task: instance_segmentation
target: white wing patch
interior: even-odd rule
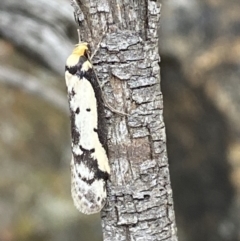
[[[86,214],[90,214],[98,212],[102,209],[106,201],[106,181],[110,173],[110,169],[107,154],[103,144],[100,140],[99,131],[99,114],[98,112],[101,96],[97,96],[99,86],[90,63],[85,55],[78,58],[73,53],[67,61],[65,76],[68,94],[69,103],[71,114],[72,148],[71,173],[71,191],[73,200],[76,207],[79,211]]]

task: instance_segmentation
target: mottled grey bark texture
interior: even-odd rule
[[[110,104],[119,110],[130,114],[124,117],[108,112],[108,150],[111,167],[111,179],[108,183],[108,202],[102,213],[102,221],[104,241],[136,240],[140,241],[166,240],[177,241],[172,194],[170,183],[166,145],[165,127],[163,120],[163,102],[160,87],[160,76],[157,29],[159,25],[160,11],[160,1],[142,0],[120,0],[116,1],[106,0],[97,1],[86,0],[84,1],[73,1],[80,28],[82,40],[90,42],[91,46],[94,50],[100,41],[99,49],[93,59],[96,71],[103,85],[104,94]]]

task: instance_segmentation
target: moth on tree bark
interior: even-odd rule
[[[160,90],[160,75],[157,32],[160,18],[160,1],[142,0],[137,1],[125,0],[119,0],[115,1],[105,0],[96,1],[92,0],[72,0],[75,16],[79,26],[82,41],[88,41],[93,52],[98,49],[92,60],[95,70],[102,85],[104,97],[111,106],[120,111],[125,112],[129,116],[122,116],[106,110],[106,124],[108,128],[108,154],[111,170],[111,177],[107,184],[108,202],[101,212],[104,241],[135,240],[166,240],[177,241],[175,220],[166,149],[166,143],[165,126],[163,120],[163,105],[162,94]]]

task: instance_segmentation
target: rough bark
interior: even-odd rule
[[[163,103],[160,88],[160,77],[157,29],[159,25],[160,11],[160,1],[142,0],[137,1],[129,0],[112,1],[108,0],[96,1],[91,0],[79,1],[75,0],[73,4],[80,28],[82,41],[89,41],[94,50],[100,41],[99,49],[93,59],[99,78],[103,84],[104,94],[110,104],[116,108],[129,114],[125,117],[109,113],[108,118],[109,130],[108,135],[108,149],[111,168],[111,179],[108,184],[108,202],[102,213],[102,222],[104,241],[139,240],[177,240],[171,187],[170,183],[166,145],[165,127],[163,120]]]

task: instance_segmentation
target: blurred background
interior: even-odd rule
[[[161,57],[161,86],[164,98],[164,117],[167,130],[167,144],[179,240],[190,241],[240,241],[240,83],[240,0],[163,0],[159,37],[159,49]],[[102,241],[99,215],[87,216],[82,215],[74,208],[70,193],[70,126],[64,76],[65,61],[77,41],[77,37],[72,8],[67,0],[40,0],[36,1],[24,0],[0,0],[0,7],[0,224],[0,241],[75,241]]]

